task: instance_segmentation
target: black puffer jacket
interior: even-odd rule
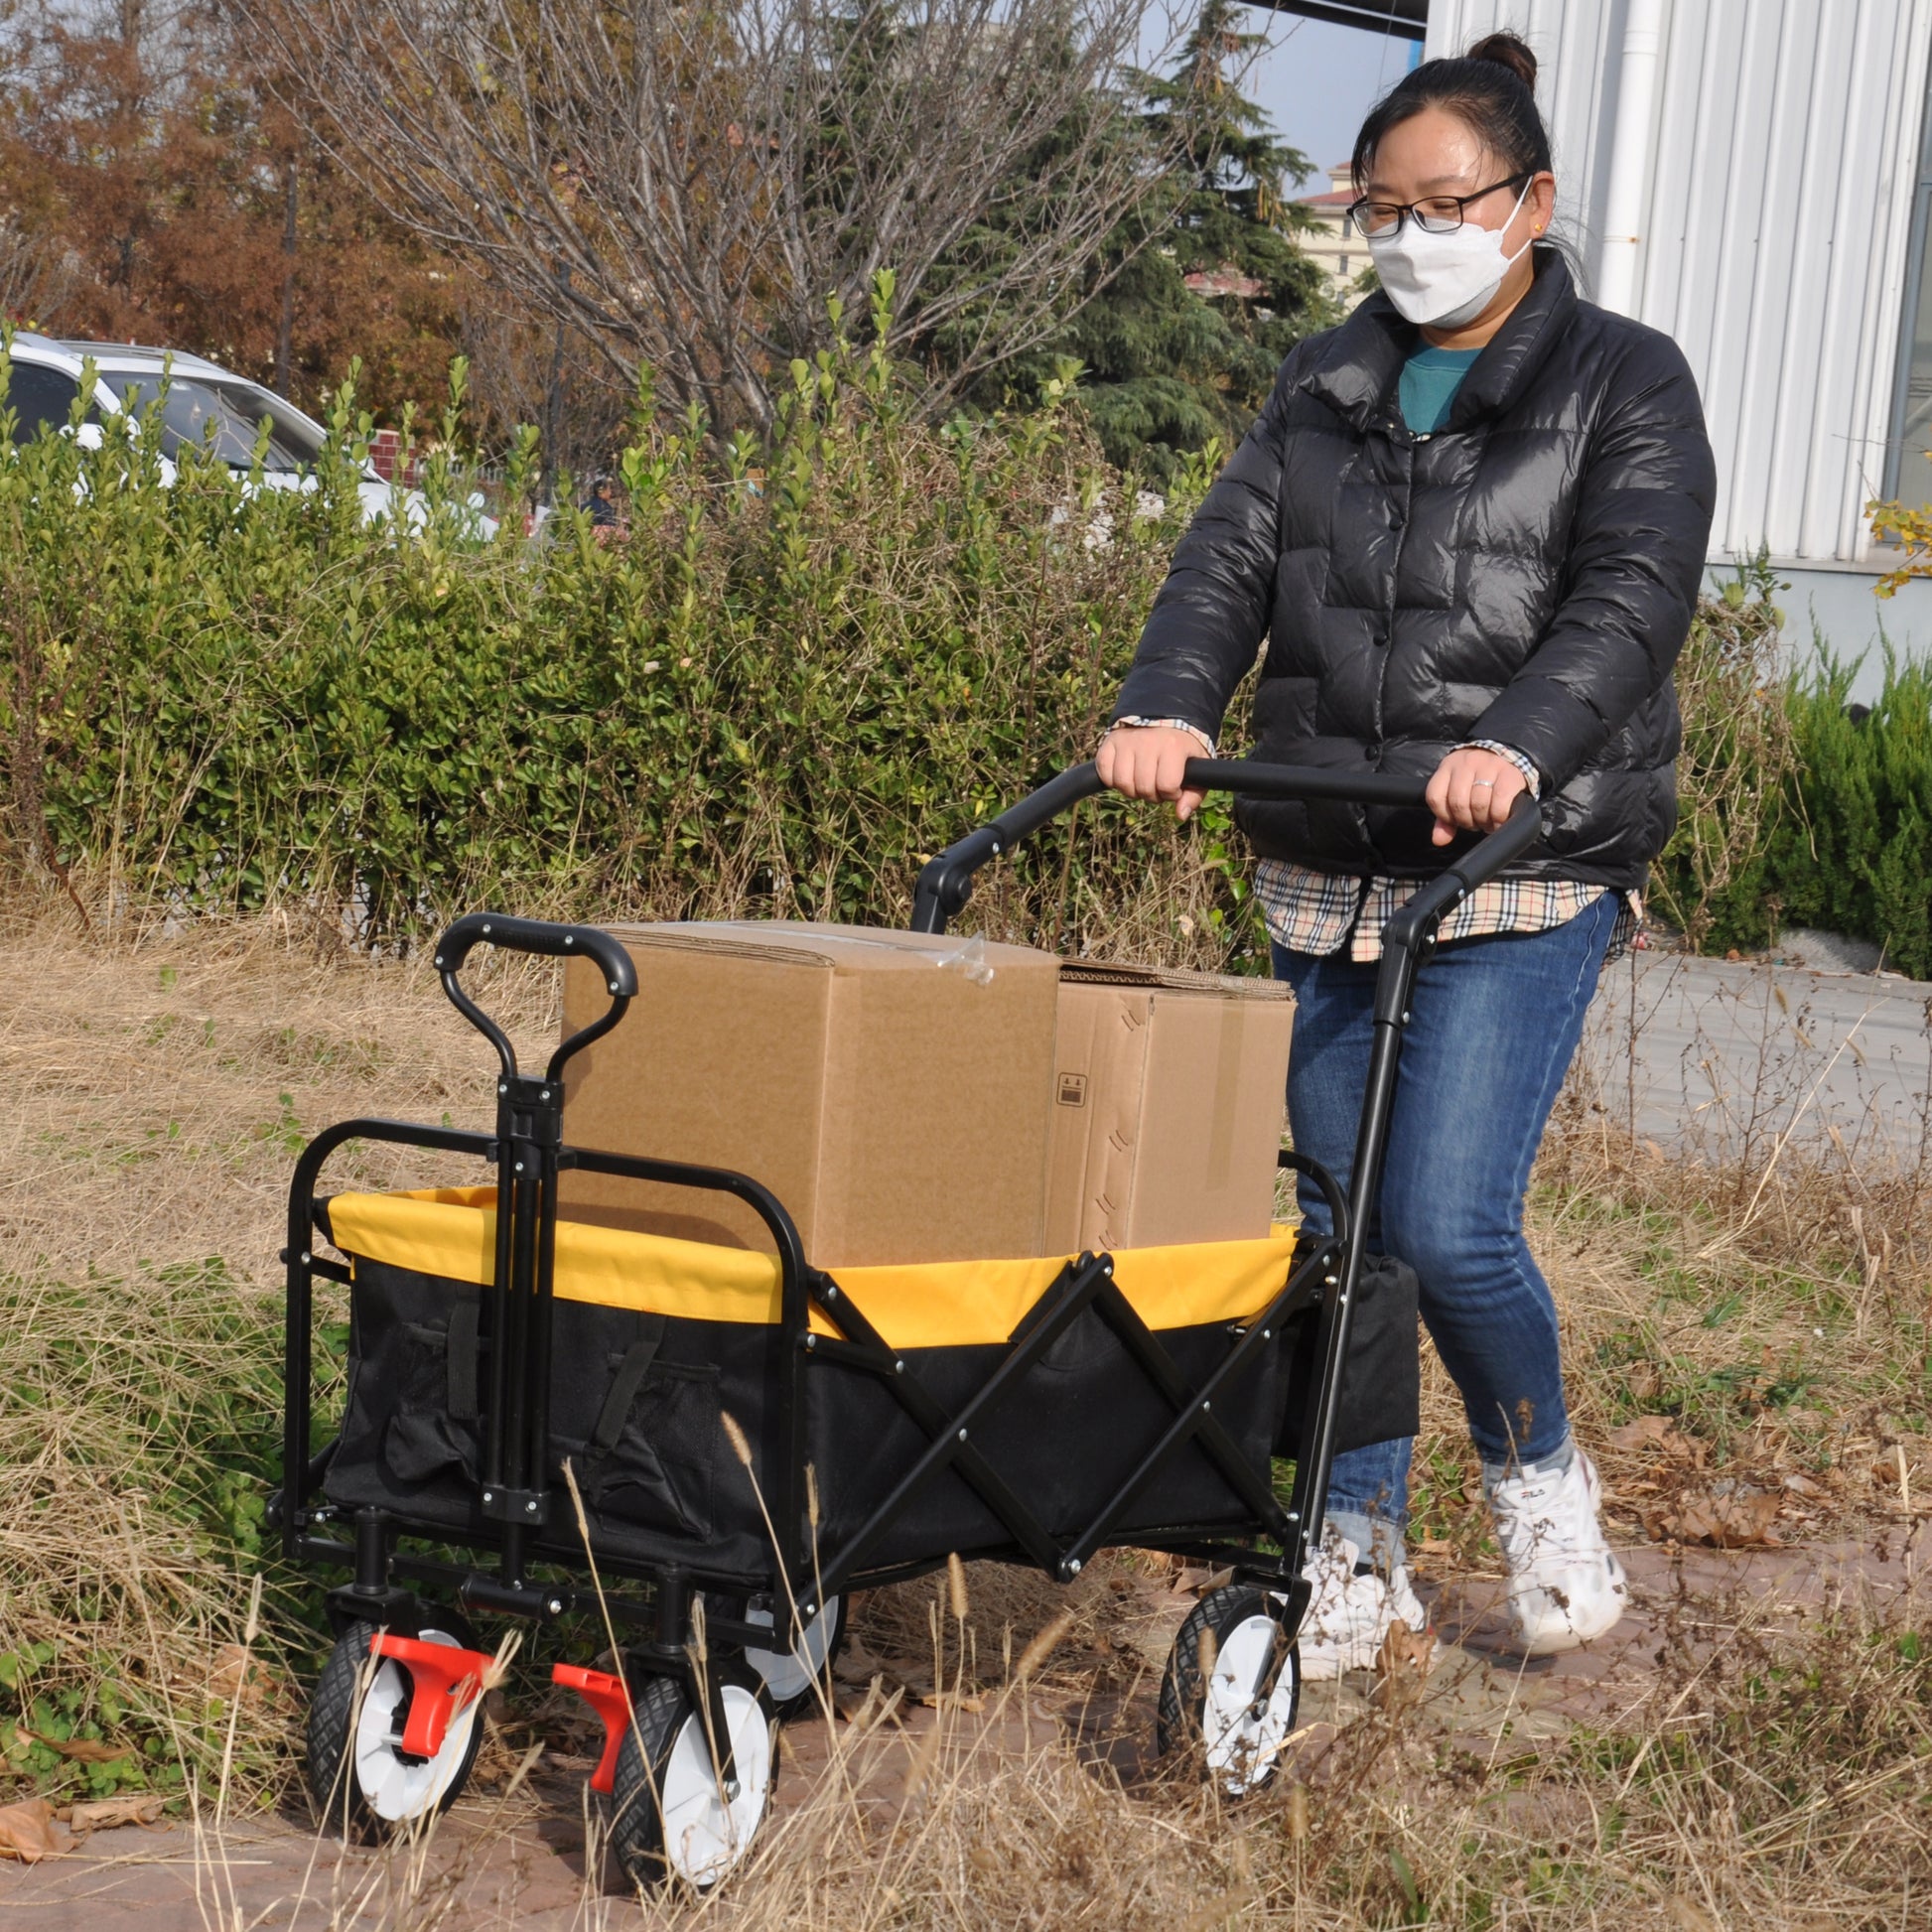
[[[1561,257],[1539,248],[1534,284],[1466,375],[1443,430],[1415,436],[1400,421],[1397,381],[1419,336],[1380,294],[1288,355],[1267,408],[1215,483],[1175,552],[1115,715],[1185,719],[1213,735],[1265,632],[1270,642],[1253,705],[1259,759],[1427,775],[1456,744],[1487,738],[1524,752],[1543,773],[1547,837],[1518,871],[1623,887],[1639,886],[1674,825],[1679,719],[1671,678],[1704,571],[1716,481],[1697,390],[1681,351],[1662,334],[1579,300]],[[1453,848],[1433,848],[1426,811],[1247,801],[1239,817],[1257,851],[1343,874],[1413,876],[1438,871]]]

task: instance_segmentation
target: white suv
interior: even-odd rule
[[[205,448],[239,472],[251,471],[261,423],[270,425],[262,482],[278,489],[303,489],[327,438],[323,427],[266,388],[194,354],[129,345],[58,341],[25,331],[12,337],[10,384],[0,405],[16,414],[15,441],[31,440],[42,427],[65,428],[81,386],[84,359],[92,359],[97,377],[91,414],[98,417],[141,410],[160,399],[161,449],[171,479],[174,457],[185,443]],[[399,517],[414,529],[425,520],[426,506],[420,492],[388,483],[368,465],[358,484],[364,518]],[[493,521],[478,515],[478,535],[493,533]],[[480,496],[470,506],[481,513]]]

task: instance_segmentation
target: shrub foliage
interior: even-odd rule
[[[1917,979],[1932,977],[1932,665],[1895,658],[1887,648],[1883,689],[1870,708],[1847,704],[1857,666],[1824,655],[1808,673],[1794,680],[1786,696],[1797,757],[1787,787],[1787,806],[1769,846],[1766,875],[1785,921],[1868,938],[1884,949],[1886,965]]]
[[[1773,837],[1785,810],[1785,787],[1794,768],[1795,745],[1779,664],[1781,613],[1771,599],[1776,586],[1761,564],[1743,569],[1701,609],[1677,665],[1676,681],[1683,718],[1683,743],[1677,766],[1679,820],[1652,878],[1650,904],[1685,932],[1697,950],[1760,945],[1770,936],[1776,910],[1766,904],[1767,869]]]
[[[344,388],[312,489],[281,493],[189,451],[164,461],[157,422],[36,438],[0,465],[0,806],[13,863],[61,881],[82,903],[220,910],[299,907],[369,942],[406,943],[459,910],[486,903],[559,914],[692,916],[739,912],[876,922],[902,920],[921,859],[1094,746],[1175,536],[1204,488],[1215,453],[1183,467],[1158,507],[1103,459],[1055,384],[1041,409],[933,424],[911,409],[883,348],[884,289],[871,341],[794,363],[772,438],[713,439],[696,415],[668,425],[642,382],[621,469],[630,526],[616,542],[568,509],[526,534],[534,435],[513,452],[497,534],[482,539],[461,465],[463,364],[414,514],[365,523],[356,492],[369,422]],[[1906,964],[1911,870],[1926,838],[1924,693],[1915,766],[1869,763],[1891,727],[1833,727],[1822,690],[1798,704],[1798,750],[1865,774],[1785,781],[1793,738],[1766,687],[1770,607],[1739,592],[1703,611],[1684,664],[1686,816],[1656,886],[1662,908],[1708,944],[1735,943],[1779,892],[1791,916],[1891,921]],[[1047,943],[1260,969],[1265,953],[1222,808],[1176,832],[1166,814],[1105,800],[983,878],[975,923]],[[1821,839],[1823,793],[1871,801],[1842,827],[1857,854]],[[1804,897],[1797,819],[1822,893],[1852,891],[1851,910]]]
[[[850,348],[794,367],[775,439],[715,444],[696,418],[667,429],[644,388],[621,466],[630,531],[612,543],[568,510],[527,538],[519,505],[532,450],[518,450],[496,538],[479,542],[456,466],[432,465],[418,531],[363,525],[354,495],[363,420],[341,394],[315,490],[280,494],[187,455],[171,483],[151,424],[88,449],[74,436],[45,436],[0,466],[0,621],[5,626],[5,808],[15,858],[144,901],[245,910],[272,900],[351,912],[365,937],[404,936],[474,902],[676,916],[755,903],[776,914],[861,920],[903,916],[919,859],[1066,762],[1090,754],[1197,475],[1150,518],[1061,408],[935,427],[906,411],[884,355]],[[1116,807],[1096,837],[1037,852],[1012,890],[1052,894],[1070,920],[1147,881],[1145,849],[1128,865]],[[1213,827],[1173,862],[1201,876],[1215,854]],[[1009,913],[1026,925],[1049,913],[1036,894]],[[461,367],[443,441],[460,443]]]

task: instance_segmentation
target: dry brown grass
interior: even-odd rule
[[[1297,1774],[1251,1804],[1228,1806],[1183,1769],[1145,1762],[1154,1680],[1183,1598],[1164,1566],[1117,1558],[1064,1593],[1022,1572],[970,1570],[968,1616],[956,1618],[945,1579],[878,1593],[863,1607],[843,1722],[798,1733],[807,1752],[750,1869],[718,1898],[653,1903],[655,1923],[729,1928],[1292,1927],[1912,1928],[1932,1897],[1932,1684],[1918,1645],[1928,1605],[1903,1582],[1814,1594],[1794,1613],[1760,1590],[1724,1600],[1700,1588],[1694,1565],[1659,1615],[1655,1672],[1594,1705],[1554,1711],[1504,1673],[1442,1673],[1416,1708],[1384,1714],[1349,1688],[1311,1696]],[[12,1082],[0,1230],[0,1802],[34,1787],[67,1798],[187,1778],[212,1791],[232,1722],[236,1807],[287,1788],[303,1634],[289,1581],[269,1572],[268,1629],[244,1658],[241,1639],[259,1536],[248,1506],[272,1450],[279,1225],[293,1140],[335,1117],[365,1110],[484,1125],[489,1064],[419,966],[345,957],[312,935],[277,925],[86,941],[51,918],[0,933],[0,1030]],[[1604,1132],[1560,1134],[1539,1176],[1532,1231],[1563,1302],[1579,1430],[1601,1453],[1616,1515],[1631,1540],[1684,1528],[1683,1503],[1725,1481],[1776,1494],[1783,1540],[1884,1538],[1895,1550],[1932,1490],[1919,1458],[1927,1398],[1923,1206],[1862,1177],[1863,1248],[1848,1239],[1846,1176],[1792,1162],[1767,1187],[1779,1207],[1740,1228],[1731,1177],[1657,1160]],[[1480,1576],[1489,1562],[1450,1391],[1431,1381],[1419,1496],[1424,1575],[1449,1582]],[[380,1881],[319,1903],[317,1923],[452,1924],[453,1873],[489,1826],[487,1804],[437,1855],[393,1862]],[[527,1687],[511,1699],[483,1785],[500,1794],[532,1741],[580,1753],[587,1740]],[[547,977],[507,972],[490,989],[530,1038],[549,1027]],[[372,1151],[345,1173],[369,1185],[422,1174]],[[592,1891],[583,1923],[637,1924],[628,1900]],[[1028,1685],[1012,1685],[1013,1660],[1068,1610]],[[56,1749],[73,1741],[142,1752],[115,1762]]]
[[[293,1146],[329,1119],[370,1111],[487,1124],[487,1063],[422,968],[347,960],[282,923],[91,944],[56,919],[0,931],[0,1031],[13,1100],[0,1136],[0,1688],[42,1742],[0,1717],[0,1765],[68,1796],[213,1774],[225,1713],[238,1690],[248,1703],[240,1775],[250,1794],[284,1783],[293,1700],[277,1658],[238,1685],[238,1642],[265,1476],[274,1466],[280,1229]],[[548,983],[510,971],[491,992],[519,1023],[548,1025]],[[344,1159],[343,1174],[378,1186],[404,1178],[398,1162],[369,1149]],[[98,1754],[123,1742],[137,1753],[119,1764]]]

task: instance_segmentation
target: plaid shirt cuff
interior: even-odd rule
[[[1540,799],[1542,778],[1539,769],[1531,759],[1513,748],[1495,741],[1477,740],[1468,742],[1463,749],[1478,749],[1503,758],[1524,775],[1531,797]]]
[[[1150,718],[1138,716],[1129,716],[1114,720],[1107,730],[1123,727],[1146,729],[1151,728],[1163,728],[1179,730],[1188,733],[1202,746],[1205,758],[1216,758],[1215,741],[1198,727],[1186,721],[1173,718]]]

